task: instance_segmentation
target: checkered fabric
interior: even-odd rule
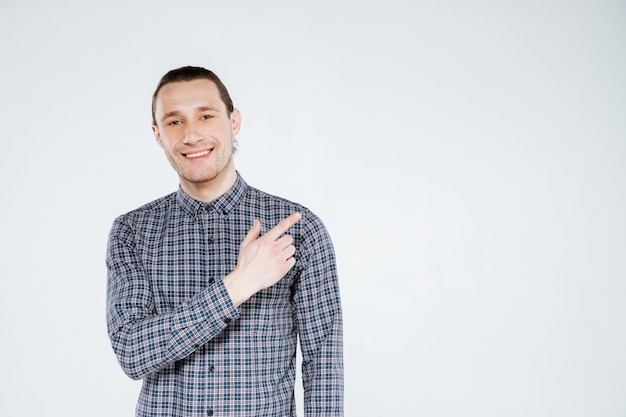
[[[225,194],[209,204],[192,199],[180,190],[115,219],[110,233],[106,261],[108,270],[107,293],[107,325],[112,347],[123,370],[133,379],[144,379],[136,410],[136,416],[186,416],[295,417],[294,389],[297,337],[300,341],[303,363],[304,408],[306,416],[343,416],[343,378],[342,319],[334,250],[326,229],[318,217],[301,205],[265,193],[247,185],[239,174],[235,185]],[[297,263],[283,279],[273,286],[256,294],[236,310],[221,280],[236,267],[239,246],[255,218],[261,219],[263,234],[294,211],[300,211],[304,217],[287,232],[294,237]]]

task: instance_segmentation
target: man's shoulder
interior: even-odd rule
[[[312,217],[317,217],[308,207],[300,203],[285,197],[270,193],[257,188],[248,186],[248,191],[249,203],[256,207],[262,212],[274,213],[275,215],[284,217],[289,214],[296,211],[306,214]]]
[[[172,203],[174,203],[176,199],[176,192],[174,192],[151,201],[139,207],[120,215],[117,220],[122,220],[133,223],[146,219],[158,217],[166,214],[172,207]]]
[[[254,200],[281,206],[287,206],[297,208],[308,209],[303,205],[290,199],[267,192],[251,186],[248,186],[248,194],[251,199]]]
[[[262,217],[273,218],[275,222],[280,220],[294,212],[300,212],[303,217],[295,226],[293,229],[303,231],[308,229],[314,232],[325,231],[325,225],[318,215],[307,206],[293,200],[248,186],[248,192],[249,202],[255,207],[254,211]]]

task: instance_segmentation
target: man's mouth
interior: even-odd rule
[[[192,158],[196,158],[208,155],[211,151],[212,150],[204,150],[196,152],[192,153],[189,153],[183,154],[185,157],[190,159]]]

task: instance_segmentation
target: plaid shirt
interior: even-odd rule
[[[113,349],[123,370],[133,379],[144,379],[136,410],[137,416],[255,416],[287,417],[295,416],[294,388],[297,338],[299,337],[303,361],[304,410],[306,416],[343,416],[343,379],[342,318],[334,252],[328,233],[319,218],[304,207],[249,187],[238,174],[237,182],[228,192],[209,204],[192,199],[180,190],[115,219],[110,234],[106,261],[108,270],[107,295],[107,326]],[[304,217],[287,232],[294,238],[296,264],[284,278],[273,286],[256,294],[236,310],[221,280],[236,267],[239,247],[255,217],[261,220],[264,233],[293,211],[300,211]]]

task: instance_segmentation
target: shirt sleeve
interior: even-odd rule
[[[304,417],[336,417],[343,416],[343,397],[344,391],[342,314],[334,249],[330,238],[323,224],[311,213],[306,214],[312,217],[303,230],[303,236],[298,283],[294,301],[302,355],[302,372],[304,392]]]
[[[221,279],[217,279],[208,288],[177,307],[172,311],[158,314],[155,309],[150,281],[144,272],[143,266],[136,251],[135,234],[131,226],[119,217],[113,224],[109,238],[106,261],[108,274],[107,285],[107,323],[108,333],[113,349],[120,364],[126,374],[133,379],[140,379],[156,372],[191,354],[200,346],[210,341],[227,327],[229,321],[239,317],[239,312],[234,306]]]

